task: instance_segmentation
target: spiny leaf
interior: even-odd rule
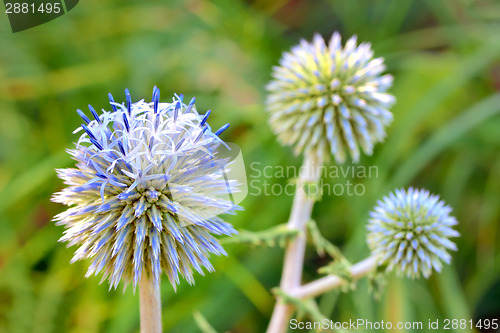
[[[380,265],[376,267],[376,268],[368,277],[369,291],[371,292],[375,299],[379,300],[383,290],[387,282],[386,273],[386,265]]]
[[[345,282],[340,289],[344,292],[355,289],[355,282],[352,276],[351,271],[351,264],[346,260],[334,261],[327,265],[322,267],[318,270],[319,273],[324,274],[331,275],[335,275],[345,281]]]
[[[310,220],[307,224],[308,230],[317,252],[321,256],[327,254],[334,260],[327,265],[319,269],[318,272],[322,274],[329,274],[338,276],[346,282],[342,289],[345,292],[351,289],[354,289],[354,281],[350,270],[352,265],[343,255],[338,247],[337,247],[321,235],[319,228],[314,220]]]
[[[318,255],[323,256],[327,253],[333,260],[346,260],[342,254],[339,248],[332,244],[332,243],[322,236],[320,231],[315,221],[311,219],[307,224],[308,230],[311,236],[313,244],[315,247]]]
[[[238,235],[222,240],[221,243],[225,244],[230,243],[246,243],[258,246],[262,245],[273,246],[277,243],[283,247],[289,239],[293,238],[298,234],[298,230],[291,229],[285,224],[280,224],[280,225],[261,231],[252,232],[254,231],[241,230]]]
[[[194,320],[195,319],[196,326],[199,328],[202,333],[217,333],[217,332],[200,312],[197,311],[193,313]]]
[[[329,320],[326,316],[321,313],[314,299],[302,299],[296,298],[288,294],[279,288],[274,288],[272,291],[276,296],[280,298],[283,302],[291,304],[296,308],[297,312],[297,317],[301,318],[305,316],[316,322],[320,322],[324,320]]]

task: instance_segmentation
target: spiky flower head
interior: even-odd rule
[[[372,153],[374,144],[383,140],[385,136],[385,127],[392,119],[392,114],[387,110],[395,101],[394,97],[385,91],[392,85],[392,75],[381,75],[385,68],[382,58],[372,59],[373,53],[369,43],[356,44],[357,36],[352,36],[342,48],[340,34],[335,32],[327,45],[322,37],[316,33],[312,42],[301,40],[300,44],[293,47],[290,52],[285,52],[280,61],[280,66],[273,67],[273,80],[267,85],[268,95],[266,103],[270,116],[270,124],[281,142],[286,145],[292,145],[296,154],[303,152],[327,156],[331,153],[338,163],[345,162],[348,151],[354,163],[358,161],[360,156],[359,146],[368,156]]]
[[[371,218],[367,227],[368,231],[368,244],[373,254],[379,258],[379,265],[386,266],[387,272],[394,269],[399,274],[404,274],[411,278],[418,278],[421,274],[426,278],[430,276],[433,269],[440,272],[442,268],[442,260],[449,265],[451,258],[447,250],[457,250],[456,245],[448,238],[458,237],[459,233],[451,228],[458,223],[455,218],[450,215],[452,209],[448,206],[436,195],[432,195],[428,191],[414,189],[410,187],[407,191],[403,189],[397,190],[381,200],[370,214]]]
[[[182,96],[175,96],[172,103],[159,103],[160,92],[155,86],[152,102],[148,103],[143,100],[133,103],[129,93],[126,89],[126,102],[122,104],[115,103],[110,93],[110,111],[103,111],[100,115],[89,105],[93,120],[78,110],[85,123],[74,132],[83,131],[74,149],[68,151],[76,161],[76,168],[58,169],[58,175],[69,186],[54,195],[53,200],[72,207],[55,217],[56,221],[67,228],[61,240],[79,246],[71,262],[87,258],[93,259],[86,276],[103,272],[103,280],[108,279],[111,287],[116,287],[121,280],[127,285],[133,281],[134,289],[144,273],[158,282],[161,274],[165,272],[174,288],[179,282],[179,272],[189,283],[193,283],[193,269],[203,275],[203,267],[210,271],[214,270],[208,259],[209,254],[226,254],[213,235],[230,235],[236,232],[233,227],[216,216],[223,213],[232,213],[238,207],[220,193],[235,192],[237,184],[233,181],[226,181],[223,172],[227,159],[220,157],[217,151],[225,143],[218,137],[229,125],[213,133],[207,121],[210,111],[201,116],[196,110],[193,98],[188,105],[184,104]]]

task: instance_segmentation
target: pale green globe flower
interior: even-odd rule
[[[387,271],[395,270],[399,275],[405,275],[411,278],[417,278],[423,275],[426,279],[430,276],[433,270],[440,272],[442,268],[442,262],[449,264],[451,260],[448,250],[456,251],[458,247],[448,238],[460,236],[453,228],[457,223],[455,218],[449,214],[453,210],[437,197],[424,190],[418,190],[410,187],[407,191],[403,189],[398,190],[381,200],[370,214],[371,218],[367,227],[369,233],[367,238],[372,254],[378,258],[378,265],[386,267]]]
[[[274,67],[271,81],[267,86],[268,94],[266,106],[270,114],[270,125],[283,144],[293,146],[295,154],[310,153],[327,158],[331,153],[339,164],[344,162],[349,154],[354,162],[359,161],[360,149],[368,155],[372,154],[374,145],[385,138],[385,127],[392,121],[392,114],[388,110],[396,99],[385,91],[392,85],[392,75],[381,75],[385,68],[382,57],[373,59],[373,53],[369,43],[356,44],[356,36],[351,37],[342,48],[340,34],[335,32],[327,45],[320,35],[316,34],[312,42],[302,41],[289,52],[285,52],[280,61],[280,66]]]

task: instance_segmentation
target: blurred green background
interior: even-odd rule
[[[130,289],[109,292],[106,283],[99,285],[100,277],[84,278],[88,262],[69,264],[73,251],[57,241],[64,229],[51,223],[51,217],[65,208],[49,201],[51,194],[63,187],[53,169],[72,165],[65,151],[77,138],[71,133],[81,122],[75,111],[91,103],[96,109],[107,108],[107,92],[111,92],[117,101],[124,101],[123,88],[130,88],[133,99],[150,98],[153,85],[158,85],[166,102],[174,92],[197,97],[198,111],[212,109],[211,126],[217,128],[228,121],[232,125],[223,138],[240,145],[247,167],[253,162],[274,166],[301,165],[301,157],[293,157],[289,148],[280,147],[270,129],[263,106],[265,85],[282,52],[317,31],[327,38],[337,29],[345,38],[356,33],[361,41],[371,41],[376,55],[385,57],[388,71],[396,77],[392,92],[398,99],[386,142],[377,146],[373,156],[362,158],[360,165],[377,165],[380,177],[360,180],[367,188],[363,196],[329,196],[316,205],[313,214],[325,236],[342,248],[353,263],[369,255],[364,236],[367,217],[376,200],[395,188],[412,185],[438,193],[454,210],[462,236],[457,240],[459,251],[453,254],[453,264],[427,280],[412,281],[391,276],[379,302],[368,294],[366,279],[359,282],[356,291],[346,294],[331,292],[318,300],[321,311],[335,321],[361,318],[373,321],[423,321],[442,319],[500,318],[500,247],[499,242],[500,190],[500,1],[460,0],[304,1],[181,0],[155,3],[130,1],[82,2],[70,12],[47,24],[13,35],[4,12],[0,15],[0,332],[112,332],[139,332],[138,296]],[[198,310],[220,332],[264,332],[275,303],[269,289],[279,284],[283,251],[280,247],[269,248],[232,244],[226,246],[229,257],[211,258],[217,272],[198,278],[193,288],[183,281],[176,294],[166,280],[162,284],[164,330],[170,332],[198,332],[192,313]],[[287,221],[293,197],[250,195],[241,204],[246,210],[228,218],[238,229],[261,230]],[[306,256],[304,280],[317,278],[316,270],[327,262],[310,250]],[[288,179],[278,178],[267,182],[286,184]],[[248,176],[258,177],[248,168]]]

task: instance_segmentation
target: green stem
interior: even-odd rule
[[[290,293],[301,285],[304,256],[306,247],[306,224],[310,220],[313,206],[316,198],[312,198],[303,188],[311,183],[317,183],[320,178],[320,169],[323,162],[313,155],[305,157],[302,170],[298,181],[290,218],[288,222],[288,228],[300,232],[293,240],[289,242],[285,251],[284,263],[281,281],[280,285],[280,289],[286,293]],[[274,309],[267,333],[282,333],[286,332],[290,318],[293,312],[293,305],[285,303],[282,299],[278,299]]]
[[[139,283],[140,299],[140,333],[162,333],[161,305],[160,288],[159,282],[156,286],[153,280],[146,278],[144,273]]]

